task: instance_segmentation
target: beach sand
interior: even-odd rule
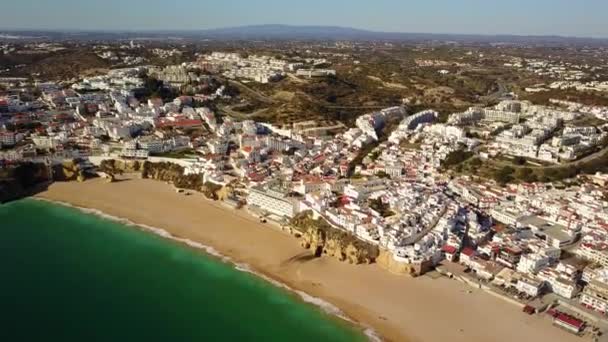
[[[297,289],[336,305],[350,318],[374,329],[387,341],[481,341],[580,341],[581,339],[554,327],[548,317],[526,315],[514,305],[456,281],[442,278],[398,276],[391,274],[375,265],[350,265],[328,257],[310,259],[310,253],[301,248],[297,239],[268,224],[262,224],[244,210],[228,209],[218,203],[207,200],[200,194],[189,196],[176,193],[170,185],[157,181],[137,179],[127,179],[114,183],[108,183],[100,178],[83,182],[55,183],[37,197],[70,203],[76,206],[98,209],[108,214],[128,219],[137,223],[162,228],[174,235],[211,246],[236,262],[248,264],[255,270]]]

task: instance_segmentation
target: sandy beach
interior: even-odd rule
[[[397,276],[389,273],[374,265],[349,265],[330,258],[307,259],[309,252],[301,248],[297,239],[267,224],[262,224],[242,210],[232,210],[207,200],[200,194],[189,196],[178,194],[166,183],[151,180],[127,179],[114,183],[96,179],[85,182],[55,183],[37,197],[70,203],[76,206],[98,209],[108,214],[128,219],[137,223],[161,228],[176,236],[199,242],[213,247],[236,262],[248,264],[255,270],[297,289],[336,305],[350,318],[374,329],[387,341],[468,341],[582,341],[577,337],[554,327],[546,317],[525,315],[518,307],[456,281],[443,278]]]

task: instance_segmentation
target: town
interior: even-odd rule
[[[119,61],[123,67],[65,82],[1,76],[0,107],[0,162],[5,169],[26,162],[54,165],[72,159],[90,174],[115,179],[115,170],[106,167],[109,161],[174,164],[206,186],[228,190],[225,196],[211,196],[237,209],[243,207],[262,222],[270,222],[302,235],[293,221],[306,216],[381,250],[376,262],[390,271],[418,276],[434,271],[493,293],[521,306],[528,313],[547,312],[558,326],[574,333],[597,337],[608,329],[608,214],[608,107],[555,98],[541,105],[509,93],[491,106],[480,104],[444,116],[435,107],[418,108],[406,97],[397,105],[371,109],[357,116],[350,124],[305,119],[282,123],[243,115],[229,115],[243,91],[265,100],[256,89],[286,79],[294,82],[337,77],[344,68],[332,68],[332,58],[349,59],[341,55],[293,56],[282,59],[276,56],[222,52],[197,53],[192,61],[166,66],[140,65],[147,60],[96,46],[100,58]],[[595,69],[570,64],[558,65],[532,60],[516,60],[504,66],[562,79],[546,86],[527,87],[526,93],[543,93],[555,89],[606,91],[605,81],[578,82]],[[418,60],[421,68],[438,67],[441,77],[464,65]],[[159,58],[182,57],[181,50],[155,48],[152,53]],[[120,48],[126,52],[142,48],[132,42]],[[53,44],[29,48],[58,49]],[[13,51],[9,44],[1,47],[7,53]]]

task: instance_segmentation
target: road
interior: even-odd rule
[[[509,93],[509,91],[505,84],[501,81],[497,82],[498,87],[497,91],[489,95],[481,97],[481,100],[491,102],[497,101],[501,99],[505,94]]]
[[[269,110],[269,108],[263,108],[250,113],[244,113],[235,111],[231,108],[234,106],[223,106],[219,107],[219,109],[222,113],[223,112],[229,116],[234,118],[244,120],[264,114],[265,112]]]
[[[414,244],[418,242],[428,234],[435,228],[439,221],[445,214],[447,210],[447,206],[446,208],[443,208],[441,213],[433,220],[433,222],[420,232],[412,244]]]
[[[372,109],[383,109],[389,107],[385,105],[386,106],[332,106],[324,105],[322,106],[328,109]]]
[[[259,92],[240,82],[231,80],[230,79],[229,83],[241,89],[242,89],[256,97],[259,101],[267,103],[273,103],[274,101],[273,99]]]

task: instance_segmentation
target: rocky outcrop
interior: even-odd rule
[[[80,164],[75,160],[66,160],[60,164],[54,165],[53,168],[53,180],[58,181],[78,181],[82,182],[86,179],[86,175],[83,169],[81,169]]]
[[[369,243],[360,240],[351,234],[345,232],[335,228],[322,219],[314,220],[310,213],[302,213],[294,218],[291,223],[295,229],[302,233],[301,242],[302,247],[311,250],[315,256],[320,257],[324,255],[330,256],[342,261],[354,264],[366,264],[373,263],[378,256],[379,252],[377,247]]]
[[[377,262],[380,267],[387,270],[392,273],[397,274],[403,275],[408,274],[413,274],[412,265],[407,263],[400,262],[394,259],[392,253],[385,250],[381,250],[378,257]]]
[[[377,259],[377,262],[380,267],[392,273],[402,275],[410,275],[416,277],[424,274],[432,270],[434,267],[433,263],[430,260],[416,263],[411,263],[399,261],[394,258],[392,253],[386,250],[381,250]]]
[[[108,160],[103,160],[99,166],[99,170],[109,175],[116,175],[126,173],[138,173],[142,171],[143,166],[144,162],[136,160],[118,160],[110,159]]]
[[[125,173],[140,173],[142,178],[157,180],[173,184],[176,188],[196,191],[201,192],[208,198],[216,200],[227,197],[226,190],[222,186],[210,182],[204,183],[201,175],[195,174],[185,175],[183,167],[177,164],[168,162],[160,162],[156,163],[147,161],[125,160],[116,160],[111,159],[102,161],[98,170],[104,173],[109,182],[114,181],[116,176]]]
[[[30,162],[7,166],[0,168],[0,203],[18,199],[36,193],[40,186],[47,184],[51,181],[49,171],[46,165],[41,163],[33,163]]]
[[[191,184],[187,184],[186,178],[189,177],[184,175],[184,168],[176,164],[164,162],[154,163],[146,161],[143,165],[142,172],[142,178],[153,179],[173,183],[176,187],[194,190],[200,190],[202,186],[202,180],[200,176],[192,177],[192,181]]]
[[[185,175],[183,167],[174,163],[162,162],[159,163],[145,162],[142,167],[142,178],[153,179],[172,183],[176,187],[182,189],[187,189],[202,192],[208,199],[218,200],[225,197],[223,186],[209,182],[204,183],[201,175],[195,174]]]

